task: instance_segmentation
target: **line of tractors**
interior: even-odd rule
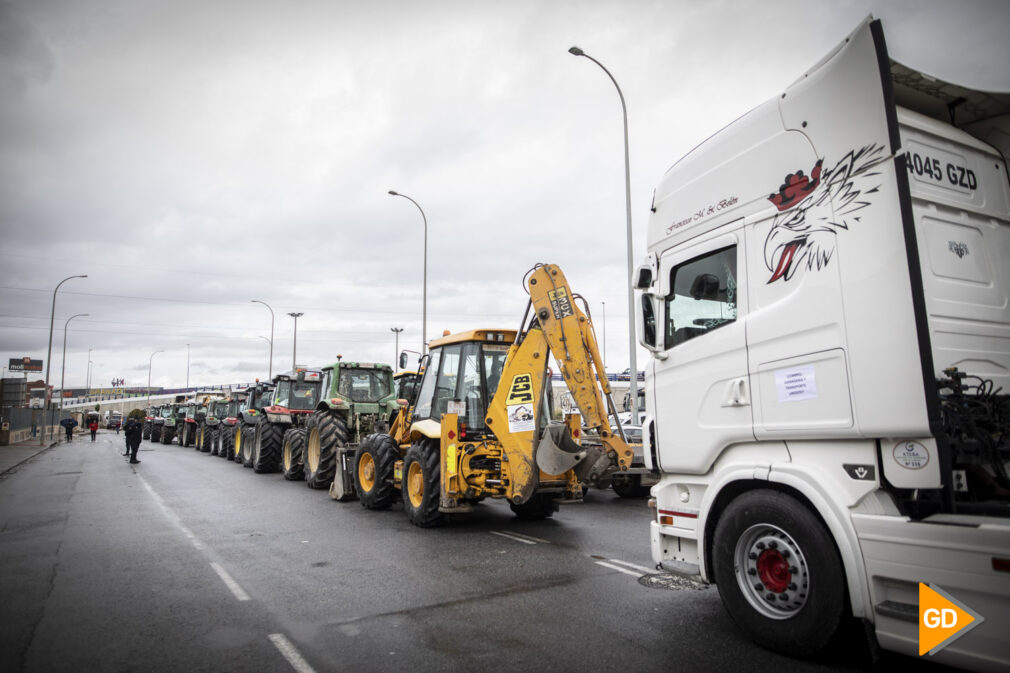
[[[560,504],[580,502],[589,485],[612,488],[623,497],[644,497],[656,477],[645,469],[639,441],[621,425],[603,369],[587,304],[570,290],[560,268],[539,264],[526,275],[530,296],[522,329],[478,329],[433,339],[417,370],[394,373],[389,365],[341,360],[319,368],[299,368],[224,397],[171,403],[147,409],[142,437],[163,444],[173,443],[237,462],[259,473],[282,472],[285,480],[304,481],[312,489],[327,489],[336,501],[358,500],[368,509],[385,509],[401,501],[411,523],[424,527],[437,524],[445,515],[467,512],[484,498],[505,498],[518,517],[536,519],[552,516]],[[576,405],[572,412],[556,413],[551,392],[551,354]],[[402,353],[399,365],[405,368],[408,354]]]

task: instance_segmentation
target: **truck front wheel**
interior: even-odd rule
[[[712,551],[715,580],[725,607],[733,620],[751,639],[766,648],[792,656],[809,655],[823,648],[839,627],[845,600],[845,578],[834,543],[826,527],[805,505],[789,495],[777,491],[759,490],[745,493],[730,503],[717,523]]]

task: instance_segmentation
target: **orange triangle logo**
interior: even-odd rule
[[[958,602],[938,587],[932,587],[919,582],[919,655],[934,654],[982,622],[983,618],[968,607]]]

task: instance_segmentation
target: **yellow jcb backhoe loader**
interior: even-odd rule
[[[414,405],[403,407],[389,434],[371,435],[357,447],[354,455],[338,462],[344,474],[336,481],[353,486],[365,508],[386,509],[401,495],[409,521],[421,527],[434,525],[447,513],[470,512],[472,505],[486,497],[507,499],[513,511],[522,518],[549,518],[561,503],[581,501],[584,485],[630,467],[634,452],[624,439],[619,423],[614,433],[607,418],[617,414],[590,319],[557,266],[539,264],[526,275],[530,299],[520,330],[480,329],[432,340]],[[568,413],[562,422],[551,421],[549,363],[552,354],[581,413]],[[583,425],[597,431],[600,441],[592,447],[579,444]]]

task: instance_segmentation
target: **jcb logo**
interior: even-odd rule
[[[919,583],[919,655],[935,654],[983,622],[984,618],[967,606],[957,601],[940,588]]]
[[[507,405],[527,403],[533,402],[534,398],[532,390],[533,388],[532,375],[528,374],[519,374],[513,378],[508,397],[506,401]]]

